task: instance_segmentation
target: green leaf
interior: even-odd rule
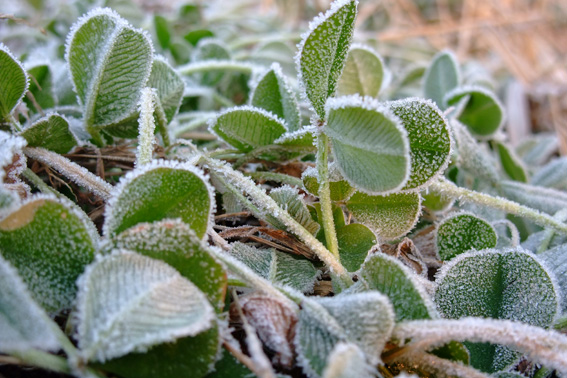
[[[154,15],[154,24],[156,36],[159,43],[162,49],[165,49],[169,48],[171,37],[171,32],[169,26],[169,21],[164,17],[160,15]]]
[[[22,65],[12,54],[5,45],[0,43],[0,117],[5,121],[9,121],[13,110],[22,100],[29,86],[29,79]]]
[[[420,189],[430,184],[446,169],[449,164],[452,144],[448,122],[435,104],[430,101],[416,98],[411,98],[387,103],[387,105],[396,116],[400,118],[409,138],[411,169],[410,177],[403,190]]]
[[[502,194],[507,198],[511,200],[546,213],[553,215],[561,209],[567,207],[567,193],[563,191],[525,184],[515,181],[502,181],[498,184]]]
[[[362,45],[353,45],[349,51],[345,64],[344,69],[338,83],[337,95],[348,95],[357,94],[364,96],[377,97],[382,85],[384,74],[384,64],[378,54],[372,48]]]
[[[434,306],[425,289],[415,278],[415,274],[396,259],[383,253],[377,253],[369,258],[363,265],[360,275],[367,287],[372,290],[376,290],[387,295],[393,305],[397,321],[423,319],[430,319],[436,317]]]
[[[386,194],[404,188],[409,176],[411,167],[407,134],[398,118],[376,101],[368,97],[362,98],[356,95],[328,100],[327,105],[328,120],[324,132],[331,138],[333,151],[336,163],[344,178],[352,185],[362,191],[373,194]]]
[[[224,60],[227,61],[231,60],[231,55],[228,49],[222,41],[207,37],[200,40],[199,41],[192,55],[194,62],[205,61],[220,61]],[[200,74],[194,74],[194,77],[198,79],[196,80],[206,86],[213,86],[219,83],[225,75],[225,72],[221,70],[214,70],[211,72],[207,72]]]
[[[321,119],[325,119],[325,105],[327,98],[333,96],[336,90],[337,84],[344,67],[352,37],[357,10],[357,0],[336,0],[331,5],[331,9],[324,14],[319,16],[310,23],[310,31],[302,37],[302,40],[298,46],[298,52],[296,59],[300,82],[306,95],[317,114]]]
[[[301,292],[312,292],[315,283],[320,273],[309,260],[293,256],[289,254],[272,249],[259,249],[236,241],[232,246],[232,255],[254,271],[254,272],[276,284],[289,286]]]
[[[340,259],[344,267],[350,272],[358,271],[368,255],[369,250],[377,243],[376,237],[372,231],[362,224],[350,224],[337,229],[337,236]]]
[[[366,361],[365,356],[361,349],[353,343],[345,343],[341,342],[336,344],[328,358],[327,364],[322,374],[323,378],[348,378],[352,377],[365,378],[373,378],[377,376],[374,373],[374,368]]]
[[[322,217],[321,204],[316,202],[313,206],[309,206],[310,212],[313,219],[318,222],[321,226],[319,231],[316,236],[319,241],[325,245],[326,245],[326,239],[324,229],[322,226]],[[346,225],[343,211],[340,206],[333,203],[332,206],[332,212],[335,230],[339,230]]]
[[[57,351],[60,347],[53,330],[54,325],[47,315],[33,299],[26,286],[13,267],[0,255],[0,352],[8,354],[12,351],[23,351],[31,349],[39,349],[51,351]]]
[[[158,56],[153,62],[151,74],[148,80],[147,87],[156,88],[160,104],[166,116],[168,122],[171,122],[176,114],[181,104],[182,99],[185,86],[183,81],[177,73],[162,57]]]
[[[468,349],[463,345],[465,344],[458,342],[452,341],[442,346],[434,349],[429,353],[431,353],[438,357],[449,360],[462,363],[464,365],[470,365],[470,357]]]
[[[465,252],[472,250],[481,250],[495,247],[497,243],[497,235],[495,230],[492,225],[485,220],[472,214],[466,213],[459,213],[445,218],[438,226],[436,236],[436,247],[441,260],[447,261]]]
[[[75,281],[93,259],[98,238],[96,230],[87,215],[68,201],[48,196],[35,196],[7,215],[0,223],[0,254],[17,269],[36,301],[49,312],[56,313],[71,306],[74,300],[76,292]]]
[[[134,352],[143,352],[149,347],[188,336],[194,336],[212,327],[215,317],[213,309],[202,292],[173,268],[161,261],[152,259],[126,250],[118,250],[113,254],[102,257],[89,267],[78,281],[79,291],[77,305],[77,336],[83,359],[102,362]]]
[[[320,228],[320,225],[315,221],[313,219],[307,207],[303,201],[303,196],[299,194],[298,190],[287,185],[274,189],[270,192],[270,196],[300,224],[312,234],[316,235]],[[278,217],[273,217],[274,224],[279,224]],[[287,226],[281,224],[281,230],[287,230]]]
[[[376,233],[380,238],[388,240],[396,239],[408,233],[416,224],[421,212],[421,199],[419,193],[404,193],[392,194],[385,196],[372,196],[358,192],[351,196],[347,203],[347,208],[359,222],[364,224]]]
[[[563,314],[567,313],[567,274],[564,273],[567,271],[567,244],[561,244],[542,253],[537,255],[553,273],[557,280],[557,284],[561,290],[561,307]]]
[[[226,142],[236,148],[244,152],[249,152],[258,147],[273,144],[275,140],[286,132],[284,121],[262,109],[246,106],[241,106],[228,109],[222,112],[214,119],[209,122],[209,129],[216,134]]]
[[[356,190],[347,181],[343,179],[335,165],[331,165],[329,168],[330,173],[329,175],[331,200],[337,202],[343,201],[349,198]],[[302,179],[305,189],[314,196],[318,196],[319,187],[318,178],[318,174],[316,168],[311,167],[302,172]]]
[[[191,31],[184,36],[184,39],[192,45],[195,46],[200,42],[200,40],[207,38],[211,38],[214,37],[214,33],[212,31],[205,29],[197,29]]]
[[[435,301],[439,310],[445,318],[456,319],[470,316],[514,320],[545,328],[551,325],[557,313],[559,304],[554,280],[535,256],[520,248],[515,249],[495,250],[490,249],[479,252],[473,252],[461,254],[442,267],[437,277],[438,284],[435,294]],[[514,361],[516,355],[506,348],[489,344],[478,344],[466,343],[471,355],[471,366],[487,372],[493,372],[499,370]]]
[[[60,154],[68,153],[72,148],[78,144],[77,137],[71,132],[68,120],[64,117],[57,114],[51,114],[42,118],[23,130],[20,134],[28,142],[28,146],[37,147],[42,147]]]
[[[531,179],[531,184],[544,187],[548,187],[553,189],[562,190],[567,192],[567,158],[566,156],[555,159],[541,168],[536,172],[534,174]]]
[[[189,164],[163,161],[155,161],[128,173],[115,188],[113,196],[108,202],[105,212],[105,221],[103,229],[105,235],[113,236],[139,223],[156,221],[166,219],[180,218],[184,222],[201,238],[205,235],[207,229],[214,204],[212,196],[212,191],[202,172]]]
[[[122,121],[136,111],[141,89],[145,87],[150,74],[153,58],[153,47],[147,35],[131,26],[115,12],[107,8],[97,8],[81,18],[72,28],[67,40],[66,58],[69,65],[75,91],[84,110],[84,121],[88,131],[92,134],[95,128],[102,128]]]
[[[510,147],[500,142],[495,142],[500,160],[501,165],[506,173],[512,180],[520,182],[527,183],[528,182],[527,173],[526,169],[520,159],[518,158]]]
[[[251,105],[260,108],[264,109],[282,119],[285,120],[288,131],[293,132],[299,130],[301,126],[301,121],[298,103],[294,93],[291,88],[278,63],[273,63],[270,68],[259,80],[251,96]]]
[[[151,258],[161,260],[173,267],[183,276],[195,284],[207,297],[210,302],[219,310],[223,309],[227,285],[227,276],[223,267],[214,257],[210,255],[205,244],[197,237],[195,233],[188,225],[177,219],[160,221],[153,223],[141,223],[121,233],[112,239],[112,247],[134,251]]]
[[[469,132],[466,126],[453,119],[452,125],[455,138],[458,148],[458,164],[459,168],[463,168],[473,172],[478,178],[482,178],[494,183],[500,182],[500,178],[496,169],[497,163],[483,144],[478,143]]]
[[[222,350],[222,357],[215,363],[214,367],[214,371],[207,375],[206,378],[250,378],[254,377],[253,372],[240,362],[229,352],[224,348]]]
[[[454,55],[448,51],[442,51],[435,56],[424,74],[424,91],[425,97],[434,101],[441,109],[445,109],[444,96],[459,85],[460,75],[458,64]]]
[[[500,129],[504,122],[505,116],[503,106],[495,95],[484,88],[471,86],[458,88],[448,93],[445,97],[446,103],[450,106],[456,105],[461,101],[465,102],[458,114],[457,119],[468,127],[473,134],[483,137],[490,136]]]
[[[56,94],[53,81],[54,80],[51,68],[48,64],[37,64],[30,67],[26,65],[28,74],[31,78],[30,82],[29,89],[34,98],[36,103],[42,108],[38,109],[34,103],[26,97],[24,100],[29,109],[33,109],[38,113],[42,110],[52,108],[56,105]]]

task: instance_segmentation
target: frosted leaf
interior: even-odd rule
[[[448,210],[454,205],[455,199],[451,197],[447,196],[442,193],[434,191],[431,189],[427,189],[421,192],[422,200],[422,205],[428,209],[429,211],[442,213]]]
[[[49,318],[42,308],[36,304],[26,286],[13,267],[0,255],[0,352],[5,353],[12,351],[24,351],[31,348],[52,351],[58,351],[59,344],[52,328],[57,326]]]
[[[188,163],[180,163],[157,160],[128,173],[113,190],[112,196],[105,209],[105,222],[103,226],[104,235],[113,236],[139,223],[156,221],[168,218],[179,218],[191,227],[198,237],[204,236],[208,227],[214,204],[212,195],[213,191],[202,172]]]
[[[138,145],[136,153],[136,166],[144,165],[152,161],[154,147],[155,121],[154,114],[156,105],[154,99],[156,95],[156,90],[149,87],[145,87],[141,91],[139,107],[138,128]]]
[[[32,197],[5,217],[0,223],[0,252],[18,271],[35,300],[50,313],[56,313],[71,306],[76,293],[75,281],[94,257],[98,236],[95,227],[85,213],[69,201],[49,196],[42,195]]]
[[[453,120],[452,122],[453,130],[458,149],[458,160],[459,166],[469,170],[475,173],[475,175],[486,178],[492,182],[498,182],[500,179],[496,169],[497,164],[492,157],[489,152],[472,137],[464,125],[457,121]]]
[[[557,280],[557,284],[560,289],[561,295],[561,307],[562,313],[567,313],[567,244],[562,244],[537,255],[537,256],[555,276]]]
[[[34,147],[41,147],[62,154],[68,153],[72,148],[78,144],[78,140],[71,130],[68,120],[63,116],[56,114],[50,114],[33,123],[32,125],[24,129],[20,134],[26,140],[28,145]]]
[[[173,69],[163,57],[157,56],[152,65],[151,73],[146,86],[156,89],[159,102],[165,114],[167,121],[171,122],[178,111],[182,101],[185,85],[178,73]]]
[[[461,122],[466,125],[473,134],[483,137],[487,137],[493,134],[501,128],[505,120],[505,112],[504,107],[498,99],[495,94],[482,87],[470,86],[456,88],[445,95],[445,100],[448,106],[452,106],[458,104],[461,100],[465,101],[456,118]]]
[[[439,109],[433,102],[417,98],[410,98],[386,103],[393,113],[400,118],[409,138],[409,142],[411,161],[411,176],[403,189],[406,190],[423,188],[435,180],[448,167],[452,148],[452,142],[448,122]]]
[[[299,81],[306,96],[320,118],[325,119],[325,103],[328,98],[334,95],[338,81],[344,67],[352,37],[357,10],[358,0],[336,0],[331,5],[331,9],[315,18],[309,25],[309,32],[302,36],[302,40],[298,46],[298,52],[296,56],[297,70],[299,74]]]
[[[218,61],[228,61],[231,59],[231,55],[226,45],[220,40],[212,38],[202,38],[198,43],[192,55],[192,61],[195,62],[215,60]],[[217,71],[207,72],[200,74],[195,74],[194,76],[197,80],[199,82],[206,86],[213,86],[219,83],[221,79],[225,76],[225,72],[222,69]]]
[[[268,71],[262,77],[256,85],[251,96],[251,105],[260,108],[267,110],[285,121],[288,131],[294,132],[300,129],[301,125],[301,121],[298,102],[287,79],[282,72],[280,65],[277,63],[273,63]]]
[[[318,298],[317,303],[321,304],[337,321],[344,329],[347,340],[354,343],[366,354],[369,361],[373,364],[380,362],[380,355],[390,337],[395,321],[394,310],[387,296],[375,291],[368,291],[361,293],[357,293],[332,297],[324,297]]]
[[[378,97],[378,94],[382,86],[384,77],[384,64],[381,57],[371,48],[363,45],[353,44],[348,54],[343,71],[338,83],[337,92],[338,95],[348,95],[357,94],[364,96]]]
[[[350,272],[357,272],[367,257],[369,252],[373,246],[377,244],[377,239],[372,231],[362,224],[353,223],[342,227],[338,228],[336,232],[340,259],[345,268]]]
[[[528,166],[540,166],[546,163],[554,154],[558,152],[559,144],[558,136],[554,133],[539,133],[528,138],[524,141],[516,148],[516,152]]]
[[[489,249],[482,251],[461,254],[442,267],[437,276],[438,285],[435,294],[435,301],[439,310],[445,317],[454,319],[471,316],[513,320],[545,328],[551,325],[558,311],[559,301],[555,280],[534,255],[519,248],[513,249],[495,250]],[[471,354],[471,365],[485,371],[497,371],[514,361],[514,355],[500,345],[470,344],[467,346]]]
[[[457,377],[462,378],[491,378],[492,375],[485,374],[471,367],[445,359],[420,351],[416,352],[408,353],[401,356],[400,358],[396,359],[396,362],[401,365],[400,367],[408,370],[412,373],[417,373],[422,377],[449,378],[453,378]]]
[[[178,270],[181,275],[195,284],[207,297],[212,304],[219,310],[223,308],[227,285],[227,277],[224,268],[209,252],[207,246],[198,238],[193,230],[179,219],[173,220],[164,220],[153,223],[141,223],[124,231],[112,239],[110,244],[115,248],[131,250],[146,256],[163,261]]]
[[[330,195],[332,201],[343,201],[347,199],[356,191],[340,174],[335,164],[334,164],[329,167],[329,177]],[[317,170],[311,167],[302,172],[302,179],[304,186],[307,191],[315,196],[318,196],[319,187]]]
[[[279,137],[283,135],[286,131],[283,120],[272,114],[262,109],[249,106],[242,106],[228,109],[222,112],[216,117],[209,121],[209,130],[234,147],[244,152],[248,152],[258,147],[272,144]]]
[[[10,122],[12,112],[15,108],[22,100],[29,87],[29,79],[27,74],[20,61],[15,58],[10,51],[4,44],[0,43],[0,67],[3,67],[0,71],[0,119],[6,122]]]
[[[101,257],[87,269],[77,282],[79,289],[77,304],[77,337],[83,357],[90,361],[104,361],[125,355],[131,352],[141,352],[154,345],[175,340],[182,337],[196,335],[211,328],[215,312],[203,293],[193,284],[182,276],[173,268],[163,262],[124,250],[117,250],[114,254]]]
[[[53,108],[56,104],[57,96],[58,92],[55,91],[54,84],[54,79],[52,69],[48,63],[44,62],[36,62],[32,64],[25,63],[27,75],[33,78],[30,82],[29,89],[35,100],[35,103],[38,104],[41,109],[46,109]],[[33,109],[36,113],[40,113],[40,111],[32,101],[25,97],[23,99],[29,109]]]
[[[285,133],[274,141],[274,144],[277,144],[285,146],[303,146],[307,147],[311,146],[315,147],[315,139],[313,134],[316,130],[312,127],[306,126],[294,132],[287,132]]]
[[[500,181],[500,190],[505,197],[511,200],[552,215],[564,208],[567,208],[567,193],[563,191],[520,183],[512,181]]]
[[[23,147],[25,147],[27,143],[25,139],[19,136],[14,136],[4,131],[0,130],[0,181],[4,182],[6,178],[10,181],[16,182],[20,179],[18,177],[26,167],[25,162],[25,156],[22,151]],[[18,161],[22,159],[24,163],[14,166],[14,161]]]
[[[232,255],[254,271],[257,274],[275,284],[290,286],[294,289],[303,292],[312,292],[314,284],[320,274],[310,261],[281,252],[274,249],[259,249],[237,242],[232,245]]]
[[[506,144],[499,142],[495,142],[500,160],[501,166],[508,177],[515,181],[526,183],[528,181],[528,177],[527,170],[520,158],[517,156],[512,148]]]
[[[356,344],[339,342],[333,349],[329,356],[327,364],[322,374],[323,378],[349,378],[353,377],[364,378],[371,378],[375,377],[375,369],[365,359],[364,354]]]
[[[416,224],[421,213],[421,198],[419,193],[406,193],[392,194],[385,196],[371,196],[363,193],[357,192],[348,199],[347,208],[359,222],[364,224],[374,231],[381,239],[390,240],[396,239],[408,233]]]
[[[530,181],[532,185],[547,187],[559,190],[567,191],[567,157],[560,157],[547,164],[536,172],[534,174]]]
[[[393,306],[396,316],[397,321],[416,319],[427,319],[436,317],[436,312],[433,303],[421,283],[416,280],[413,272],[396,259],[381,253],[370,256],[363,266],[360,275],[366,286],[372,290],[376,290],[388,296]]]
[[[80,18],[73,26],[67,38],[66,55],[75,91],[84,110],[84,121],[87,128],[100,128],[122,121],[136,111],[141,89],[145,86],[150,74],[153,57],[153,46],[148,36],[143,32],[134,28],[116,13],[108,8],[96,8]]]
[[[287,185],[282,186],[282,187],[274,189],[270,192],[270,196],[300,224],[304,227],[311,233],[315,235],[319,231],[320,226],[317,222],[313,220],[309,211],[303,200],[303,196],[299,194],[298,190]],[[273,224],[277,224],[280,223],[277,218],[273,218]],[[280,228],[286,230],[286,226],[282,224]]]
[[[441,109],[445,109],[446,107],[444,100],[444,96],[459,85],[460,79],[460,74],[458,64],[454,55],[449,51],[442,51],[435,55],[431,63],[424,74],[424,96],[434,101]]]
[[[441,260],[446,261],[462,253],[472,250],[479,250],[496,247],[497,241],[497,237],[495,229],[486,220],[468,213],[457,213],[446,218],[437,226],[436,241],[436,247]]]
[[[331,138],[333,152],[337,166],[345,179],[352,185],[362,191],[374,194],[387,194],[398,190],[404,187],[409,177],[411,166],[409,152],[409,144],[407,134],[399,119],[389,110],[381,105],[375,100],[368,97],[364,98],[354,95],[329,100],[326,105],[327,117],[327,123],[324,132]]]

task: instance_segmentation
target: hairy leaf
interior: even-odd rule
[[[185,86],[183,81],[177,72],[161,57],[157,57],[153,62],[151,73],[146,86],[156,89],[160,105],[162,107],[168,122],[171,122],[176,114],[181,104],[182,99]]]
[[[10,120],[11,114],[14,109],[20,102],[28,89],[29,83],[29,79],[25,70],[22,65],[12,54],[5,45],[0,43],[0,116],[4,120]]]
[[[368,255],[369,250],[377,243],[376,237],[372,231],[362,224],[355,224],[353,223],[337,229],[337,239],[338,243],[340,260],[344,267],[350,272],[358,271]]]
[[[279,188],[274,189],[270,192],[270,196],[300,224],[312,234],[316,235],[320,228],[320,225],[312,218],[308,208],[303,201],[303,198],[299,194],[298,190],[286,185]],[[273,220],[275,224],[280,224],[276,216]],[[288,228],[282,223],[280,229],[286,230]]]
[[[535,173],[534,174],[530,181],[532,185],[547,187],[560,190],[567,191],[567,157],[560,157],[547,164]]]
[[[339,80],[337,90],[337,95],[347,95],[358,94],[362,96],[366,96],[377,97],[380,91],[384,77],[384,64],[378,54],[372,49],[363,45],[353,45],[349,51],[342,74]]]
[[[562,244],[548,250],[538,255],[537,255],[553,273],[557,279],[557,285],[559,286],[561,293],[561,307],[563,314],[567,313],[567,244]]]
[[[442,261],[447,261],[462,253],[472,250],[479,250],[496,247],[497,241],[497,235],[495,230],[492,225],[483,219],[467,213],[458,213],[444,219],[437,227],[436,242],[437,251]]]
[[[424,74],[424,91],[425,97],[434,101],[441,109],[445,109],[444,96],[459,85],[460,75],[458,64],[454,55],[450,52],[446,51],[442,51],[435,56]]]
[[[51,114],[35,122],[30,126],[23,130],[20,135],[26,139],[28,146],[37,147],[42,147],[60,154],[68,153],[72,148],[78,144],[76,136],[71,132],[68,120],[64,117],[57,114]]]
[[[564,208],[567,208],[567,193],[563,191],[520,183],[521,182],[509,181],[501,181],[499,186],[501,191],[504,196],[511,200],[546,213],[553,215],[558,211]]]

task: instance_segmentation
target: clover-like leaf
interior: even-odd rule
[[[357,0],[336,0],[331,4],[331,8],[324,15],[320,15],[310,23],[309,32],[302,37],[302,41],[298,46],[298,52],[296,59],[300,82],[306,95],[317,114],[321,119],[325,119],[325,104],[328,98],[334,95],[339,78],[343,70],[352,38],[357,10]]]
[[[442,51],[435,56],[424,74],[424,91],[425,97],[434,101],[441,109],[445,109],[444,96],[459,85],[460,75],[458,64],[454,55],[448,51]]]
[[[246,106],[232,108],[222,112],[215,118],[210,120],[209,125],[209,129],[216,134],[226,142],[236,148],[244,152],[248,152],[258,147],[272,144],[278,138],[286,132],[284,121],[262,109]]]
[[[447,168],[450,159],[451,149],[451,139],[448,122],[435,104],[430,101],[416,98],[411,98],[387,103],[392,112],[401,119],[403,125],[407,131],[410,146],[411,164],[411,175],[403,190],[419,189],[429,184]]]
[[[41,147],[62,154],[68,153],[72,148],[78,144],[77,138],[70,129],[69,121],[63,116],[56,114],[51,114],[35,122],[30,126],[24,129],[20,135],[25,138],[29,146],[36,147]]]
[[[444,317],[455,319],[470,316],[514,320],[545,328],[551,325],[557,313],[559,304],[557,289],[552,277],[535,256],[521,248],[498,250],[489,249],[478,252],[472,252],[461,254],[442,267],[438,274],[435,301],[439,310]],[[471,366],[487,372],[493,372],[499,370],[515,360],[516,355],[506,348],[490,344],[480,344],[466,343],[471,355]]]
[[[278,63],[273,63],[268,71],[259,80],[251,96],[251,105],[265,110],[275,115],[281,119],[285,120],[288,131],[293,132],[299,130],[301,126],[301,121],[298,103],[294,93],[289,84]]]
[[[345,180],[338,174],[337,169],[332,169],[336,166],[332,164],[329,169],[330,173],[329,176],[330,196],[332,201],[343,201],[349,198],[356,190]],[[310,167],[302,173],[302,179],[305,189],[310,193],[318,197],[319,186],[317,168]]]
[[[193,284],[164,262],[124,250],[116,250],[113,254],[102,257],[88,268],[78,282],[79,290],[77,304],[78,341],[83,357],[88,360],[102,362],[134,352],[142,352],[152,346],[187,336],[194,336],[213,327],[214,311],[203,293]]]
[[[105,222],[103,228],[105,235],[113,236],[139,223],[156,221],[165,219],[179,218],[191,227],[198,237],[202,238],[206,232],[214,204],[212,196],[212,191],[202,172],[189,164],[161,161],[155,161],[128,173],[117,186],[105,210]]]
[[[59,349],[59,343],[53,331],[55,326],[44,311],[33,299],[26,286],[13,267],[0,255],[0,352],[7,353],[14,351],[37,349],[55,351]]]
[[[441,260],[446,261],[462,253],[472,250],[479,250],[497,247],[497,235],[493,226],[485,220],[472,214],[466,213],[457,213],[446,218],[438,225],[436,237],[436,247]]]
[[[146,86],[156,89],[159,102],[169,123],[170,123],[180,107],[184,91],[185,86],[183,81],[179,75],[167,62],[163,57],[158,56],[153,62],[151,73]]]
[[[372,231],[364,225],[355,223],[336,229],[340,260],[344,267],[350,272],[358,271],[368,255],[369,250],[377,243],[376,237]]]
[[[134,28],[115,12],[107,8],[96,8],[81,18],[74,24],[67,40],[66,58],[70,69],[75,91],[84,110],[83,118],[88,131],[92,133],[94,129],[112,125],[127,118],[136,111],[141,89],[145,87],[151,70],[153,55],[153,46],[148,36],[143,32]]]
[[[506,173],[512,180],[527,183],[528,179],[527,171],[525,167],[519,157],[517,157],[513,150],[505,144],[500,142],[496,142],[497,151],[499,156],[501,165],[503,169]]]
[[[504,108],[502,104],[494,94],[484,88],[471,86],[472,87],[459,87],[446,94],[445,100],[450,107],[464,100],[464,104],[460,108],[457,115],[457,119],[468,127],[471,132],[478,136],[484,137],[492,135],[503,125],[505,117]]]
[[[433,303],[422,285],[414,277],[416,275],[396,259],[383,253],[379,253],[370,257],[363,265],[360,275],[366,286],[372,290],[376,290],[388,296],[393,306],[396,316],[396,321],[423,319],[428,319],[436,317]]]
[[[227,278],[225,270],[219,262],[208,252],[207,248],[190,227],[178,219],[172,220],[168,219],[152,223],[141,223],[124,231],[112,239],[112,244],[115,248],[131,250],[146,256],[163,261],[176,269],[184,277],[192,282],[206,295],[208,299],[217,309],[222,310],[227,287]]]
[[[49,64],[43,63],[30,65],[26,64],[27,73],[33,79],[30,81],[29,90],[35,100],[34,102],[25,97],[24,100],[29,109],[33,109],[38,113],[43,109],[51,108],[55,106],[57,97],[55,90],[53,73]],[[37,108],[36,104],[40,106]]]
[[[42,195],[31,198],[15,209],[0,222],[0,254],[16,268],[32,294],[35,300],[49,312],[56,313],[71,306],[75,297],[76,291],[75,281],[94,257],[98,236],[95,227],[85,213],[68,201]]]
[[[337,95],[347,95],[358,94],[362,96],[366,96],[377,97],[380,91],[384,77],[384,64],[378,54],[372,49],[363,45],[353,45],[349,51],[342,74],[339,80],[337,90]]]
[[[416,224],[421,212],[421,198],[419,193],[402,193],[392,194],[385,196],[373,196],[358,192],[351,196],[347,202],[347,208],[359,222],[367,226],[377,234],[381,238],[388,240],[392,240],[400,237],[408,233]]]
[[[0,116],[3,121],[10,120],[11,114],[14,109],[22,100],[29,86],[29,79],[27,74],[21,63],[15,58],[5,45],[0,43]]]
[[[317,234],[321,226],[312,218],[308,208],[305,204],[297,189],[285,185],[281,187],[274,189],[270,192],[270,196],[300,224],[312,234]],[[274,224],[279,224],[277,217],[273,217]],[[287,230],[287,227],[282,223],[280,229]]]
[[[359,190],[374,194],[386,194],[400,189],[405,186],[409,177],[411,166],[409,152],[409,144],[407,134],[399,119],[376,101],[368,97],[364,98],[354,95],[329,100],[326,106],[328,118],[324,131],[331,139],[335,161],[343,177]]]

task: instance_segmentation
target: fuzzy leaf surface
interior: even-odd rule
[[[53,81],[54,79],[51,67],[47,64],[39,64],[27,68],[28,75],[32,78],[30,81],[29,90],[33,95],[35,102],[39,105],[41,109],[48,109],[54,107],[56,104],[56,94]],[[34,103],[27,98],[24,98],[24,101],[29,108],[34,110],[39,113],[39,110]]]
[[[462,87],[454,90],[447,94],[445,100],[449,106],[457,105],[461,100],[465,102],[457,117],[459,121],[466,125],[473,134],[484,137],[492,135],[503,125],[505,116],[503,106],[498,99],[492,92],[480,87]]]
[[[22,65],[10,52],[5,45],[0,44],[0,117],[5,120],[9,120],[14,109],[20,102],[28,89],[29,81],[27,74]]]
[[[52,114],[35,122],[29,127],[23,130],[20,135],[25,138],[28,143],[28,146],[37,147],[41,147],[62,154],[68,153],[78,142],[75,136],[70,130],[70,125],[66,118],[56,114]]]
[[[437,249],[441,260],[447,261],[460,254],[472,250],[481,250],[495,247],[497,243],[497,235],[495,230],[492,225],[483,219],[467,213],[461,213],[449,217],[443,220],[439,225],[437,229],[436,242]]]
[[[181,104],[185,85],[178,73],[163,59],[159,57],[154,60],[150,76],[148,80],[147,87],[156,88],[160,104],[162,107],[168,122],[172,121]]]
[[[173,268],[161,261],[152,259],[126,250],[118,250],[113,254],[102,257],[89,267],[78,282],[79,289],[77,308],[79,346],[84,357],[89,360],[102,362],[134,352],[142,352],[152,346],[187,336],[194,336],[211,328],[215,312],[203,293],[193,284],[182,276]]]
[[[330,174],[329,180],[330,192],[331,200],[336,202],[339,201],[343,201],[349,198],[356,190],[346,180],[342,179],[335,181]],[[319,187],[317,170],[313,168],[314,169],[307,169],[303,172],[302,176],[302,180],[305,188],[308,192],[316,196],[318,196]]]
[[[459,85],[459,68],[456,59],[452,53],[445,51],[437,54],[433,59],[430,65],[427,69],[424,75],[424,91],[425,97],[430,99],[436,103],[441,109],[445,109],[444,96]]]
[[[284,186],[279,188],[274,189],[270,192],[270,196],[300,224],[312,234],[316,235],[320,228],[320,225],[312,218],[308,208],[307,207],[300,196],[298,190],[288,186]],[[280,229],[287,230],[286,226],[282,224]],[[274,221],[277,225],[279,222],[274,216]]]
[[[365,260],[369,251],[377,242],[376,237],[370,229],[361,224],[353,223],[337,229],[337,237],[340,259],[345,268],[350,272],[358,271]]]
[[[94,257],[98,236],[94,227],[89,218],[81,211],[68,202],[45,196],[40,196],[24,203],[4,218],[0,223],[0,252],[18,271],[35,300],[49,312],[56,313],[71,306],[76,294],[75,281]]]
[[[382,60],[374,50],[362,45],[353,45],[348,54],[343,71],[338,83],[337,95],[349,95],[358,94],[362,96],[366,96],[377,97],[382,85],[384,74],[384,66]]]
[[[357,10],[357,0],[337,0],[331,4],[331,9],[310,23],[310,32],[302,38],[296,59],[301,82],[306,95],[317,114],[321,119],[325,119],[325,105],[327,98],[334,96],[339,78],[343,70],[352,38]]]
[[[567,157],[560,157],[547,164],[536,172],[531,179],[531,184],[560,190],[567,191]]]
[[[500,181],[500,190],[505,197],[511,200],[546,213],[553,215],[558,211],[564,208],[567,208],[567,193],[563,191],[525,184],[515,181]]]

